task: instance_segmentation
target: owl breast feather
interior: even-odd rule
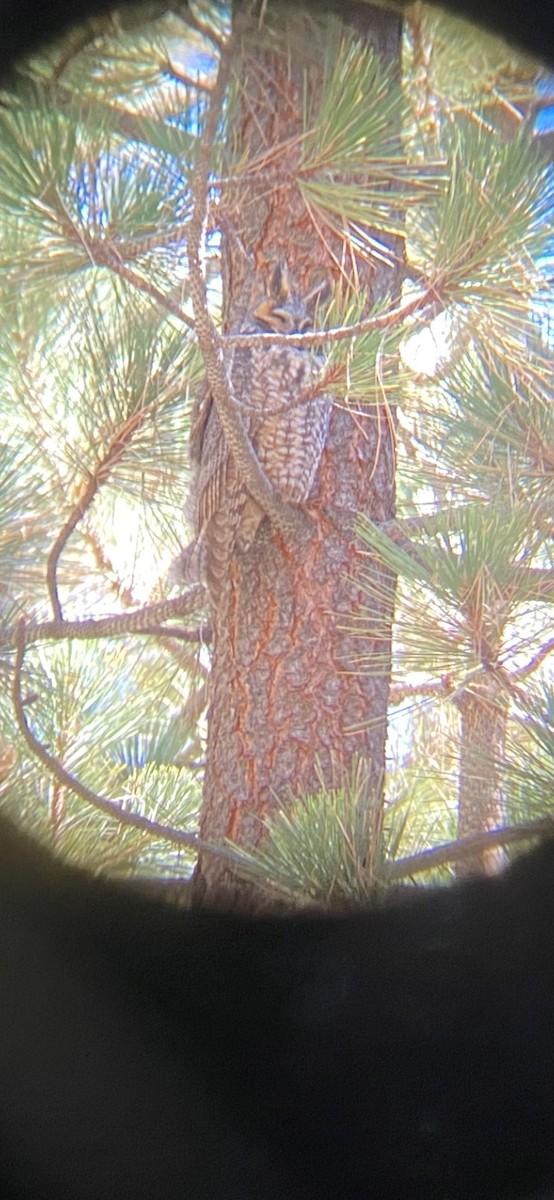
[[[295,504],[303,504],[309,498],[328,433],[332,401],[330,394],[318,395],[316,389],[322,359],[308,351],[281,345],[270,347],[265,346],[252,353],[252,383],[245,423],[254,449],[265,472],[282,500]],[[247,496],[237,531],[237,545],[243,551],[251,545],[263,516],[257,504]]]

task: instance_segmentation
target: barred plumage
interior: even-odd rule
[[[318,393],[317,384],[323,360],[313,349],[262,342],[257,346],[238,346],[228,360],[234,395],[241,404],[244,425],[261,465],[283,501],[302,505],[310,494],[327,436],[332,401],[330,395]],[[190,448],[193,471],[193,517],[196,533],[203,545],[204,569],[212,600],[217,602],[232,554],[249,550],[264,514],[245,488],[231,453],[227,449],[217,411],[205,386],[194,409]],[[309,300],[292,294],[286,268],[280,263],[272,273],[268,295],[257,305],[241,333],[284,333],[303,332],[310,328]],[[322,284],[309,295],[322,290]]]

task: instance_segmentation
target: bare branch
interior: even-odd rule
[[[123,263],[123,257],[130,252],[131,246],[124,243],[120,245],[89,236],[65,213],[66,235],[78,242],[93,265],[105,267],[154,300],[192,330],[195,328],[194,321],[177,302],[157,288],[151,281],[144,279]],[[149,236],[141,244],[135,243],[135,249],[139,252],[148,249],[148,241],[156,245],[160,245],[158,235],[155,241]],[[178,236],[183,234],[185,227],[180,230],[171,230],[170,240],[174,240]]]
[[[195,324],[182,307],[168,295],[159,290],[151,281],[144,279],[121,261],[115,248],[89,238],[86,242],[87,252],[95,265],[106,267],[137,289],[147,295],[192,330],[195,328]]]
[[[142,255],[152,251],[158,251],[164,248],[182,245],[186,240],[186,235],[188,220],[175,225],[131,238],[119,235],[116,240],[112,240],[110,244],[112,249],[118,260],[125,262],[135,260]]]
[[[42,641],[73,639],[111,638],[133,634],[148,634],[191,641],[204,641],[204,626],[195,631],[166,625],[166,621],[179,617],[187,616],[204,608],[206,603],[206,593],[203,585],[198,585],[176,598],[146,606],[133,612],[109,616],[102,618],[68,621],[61,619],[34,624],[25,624],[25,642],[26,646]],[[13,627],[0,634],[0,645],[16,644],[17,627]]]
[[[57,582],[57,571],[60,557],[69,538],[91,505],[100,487],[122,455],[137,429],[143,424],[152,411],[151,406],[145,406],[138,409],[124,422],[114,430],[108,447],[92,473],[77,502],[55,540],[47,559],[47,585],[55,621],[63,621],[62,607],[59,600]]]
[[[154,626],[135,632],[155,636],[161,639],[173,639],[182,641],[191,644],[206,645],[210,642],[212,635],[212,630],[210,625],[206,624],[195,629],[182,626]]]
[[[168,57],[162,65],[163,73],[167,78],[180,85],[195,92],[209,93],[211,89],[209,84],[199,80],[198,75],[191,72],[187,72],[183,66],[178,70]]]
[[[554,829],[554,818],[544,817],[518,825],[490,830],[470,835],[460,840],[426,850],[418,854],[398,860],[386,865],[383,874],[384,882],[389,883],[450,863],[460,862],[471,858],[478,853],[497,846],[505,846],[541,836],[552,836]]]
[[[554,639],[551,639],[543,645],[524,667],[514,670],[510,674],[510,679],[517,681],[523,679],[535,672],[542,663],[554,649]]]
[[[453,678],[444,674],[440,679],[427,681],[412,685],[404,684],[391,685],[389,695],[389,703],[394,706],[400,705],[404,701],[410,698],[428,696],[443,696],[450,697],[454,690]]]
[[[70,536],[93,501],[99,486],[99,481],[96,473],[89,480],[82,493],[80,499],[73,509],[68,519],[58,534],[50,551],[47,560],[47,585],[55,621],[60,622],[64,619],[58,594],[57,579],[57,571],[60,557]]]
[[[219,49],[226,44],[227,39],[227,35],[221,34],[214,28],[213,24],[202,18],[202,11],[192,12],[188,7],[187,10],[180,12],[180,18],[193,29],[200,32],[203,36],[207,38]]]
[[[400,324],[408,317],[423,312],[429,304],[437,300],[437,285],[430,285],[425,290],[402,304],[393,307],[388,312],[368,317],[350,325],[303,333],[279,334],[275,333],[247,334],[232,334],[221,337],[224,343],[247,346],[257,344],[261,342],[291,346],[311,346],[315,344],[333,343],[349,339],[360,335],[395,327]]]

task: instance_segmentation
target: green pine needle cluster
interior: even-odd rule
[[[358,520],[361,605],[347,620],[368,642],[357,669],[385,675],[390,662],[380,608],[394,606],[391,737],[385,814],[371,831],[361,818],[363,789],[348,779],[330,793],[304,798],[276,816],[259,863],[271,886],[314,903],[368,898],[390,858],[454,836],[461,754],[430,765],[433,740],[459,745],[459,697],[481,703],[485,676],[510,700],[504,760],[506,814],[535,815],[551,800],[548,638],[554,595],[550,546],[554,444],[552,348],[552,165],[542,154],[530,120],[540,75],[538,66],[488,37],[477,56],[466,25],[421,6],[407,15],[402,63],[385,70],[374,48],[334,18],[311,21],[312,61],[304,76],[294,187],[324,245],[329,235],[340,284],[315,314],[318,328],[351,327],[352,333],[325,346],[322,379],[351,414],[398,415],[398,520],[393,531]],[[195,167],[230,13],[204,0],[190,19],[185,9],[165,14],[156,4],[99,18],[22,64],[0,107],[0,675],[0,800],[72,857],[92,857],[105,870],[189,873],[194,859],[92,810],[32,759],[13,714],[14,628],[22,614],[33,629],[52,616],[52,575],[66,617],[120,615],[165,596],[168,566],[190,534],[184,513],[189,487],[188,448],[192,399],[202,377],[187,281],[187,230],[194,204]],[[153,636],[79,642],[30,639],[21,676],[25,706],[36,736],[88,787],[153,819],[195,831],[201,798],[205,685],[209,667],[205,612],[183,620],[190,641]],[[211,311],[219,322],[227,229],[222,198],[231,181],[275,184],[275,160],[236,153],[232,128],[248,88],[241,68],[256,46],[267,45],[284,65],[296,48],[277,5],[241,37],[212,155],[208,220],[202,249]],[[348,262],[384,272],[385,286],[371,307]],[[419,295],[412,316],[364,329],[364,323]],[[425,336],[435,339],[435,362],[420,364]],[[528,808],[517,772],[531,778]],[[383,569],[364,573],[366,554]]]

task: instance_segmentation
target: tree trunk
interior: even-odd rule
[[[492,674],[485,675],[466,688],[457,702],[461,713],[460,781],[458,803],[458,838],[500,827],[505,823],[503,800],[503,774],[502,763],[505,753],[506,729],[509,703],[507,693]],[[496,848],[470,859],[464,859],[459,865],[457,875],[497,872],[506,862],[501,848]]]
[[[380,795],[384,764],[390,660],[391,603],[383,604],[381,628],[373,643],[353,632],[353,617],[364,598],[356,578],[361,560],[353,522],[360,511],[376,522],[389,521],[394,512],[394,413],[372,401],[365,414],[352,417],[336,394],[325,449],[307,507],[311,528],[291,545],[264,519],[249,551],[233,555],[229,584],[213,617],[214,639],[201,836],[220,842],[227,838],[251,850],[264,836],[264,819],[279,805],[305,793],[343,783],[355,758],[366,761],[373,798]],[[251,42],[241,65],[242,93],[233,141],[234,158],[243,151],[270,170],[232,184],[222,196],[224,328],[237,327],[262,289],[276,260],[285,259],[300,292],[307,291],[314,267],[323,267],[337,279],[341,258],[347,274],[353,271],[340,238],[313,220],[296,185],[303,82],[307,71],[310,88],[317,87],[321,58],[312,18],[286,11],[278,23],[279,37],[288,50]],[[259,905],[261,899],[235,877],[226,862],[205,856],[199,860],[195,881],[201,895],[213,902]],[[400,63],[400,23],[396,16],[361,4],[350,6],[348,15],[386,55],[386,62]],[[398,256],[399,272],[357,260],[356,269],[370,307],[381,294],[400,291],[402,242],[377,231]],[[359,667],[373,655],[379,667],[371,673]],[[383,568],[364,557],[364,569],[383,574]]]

